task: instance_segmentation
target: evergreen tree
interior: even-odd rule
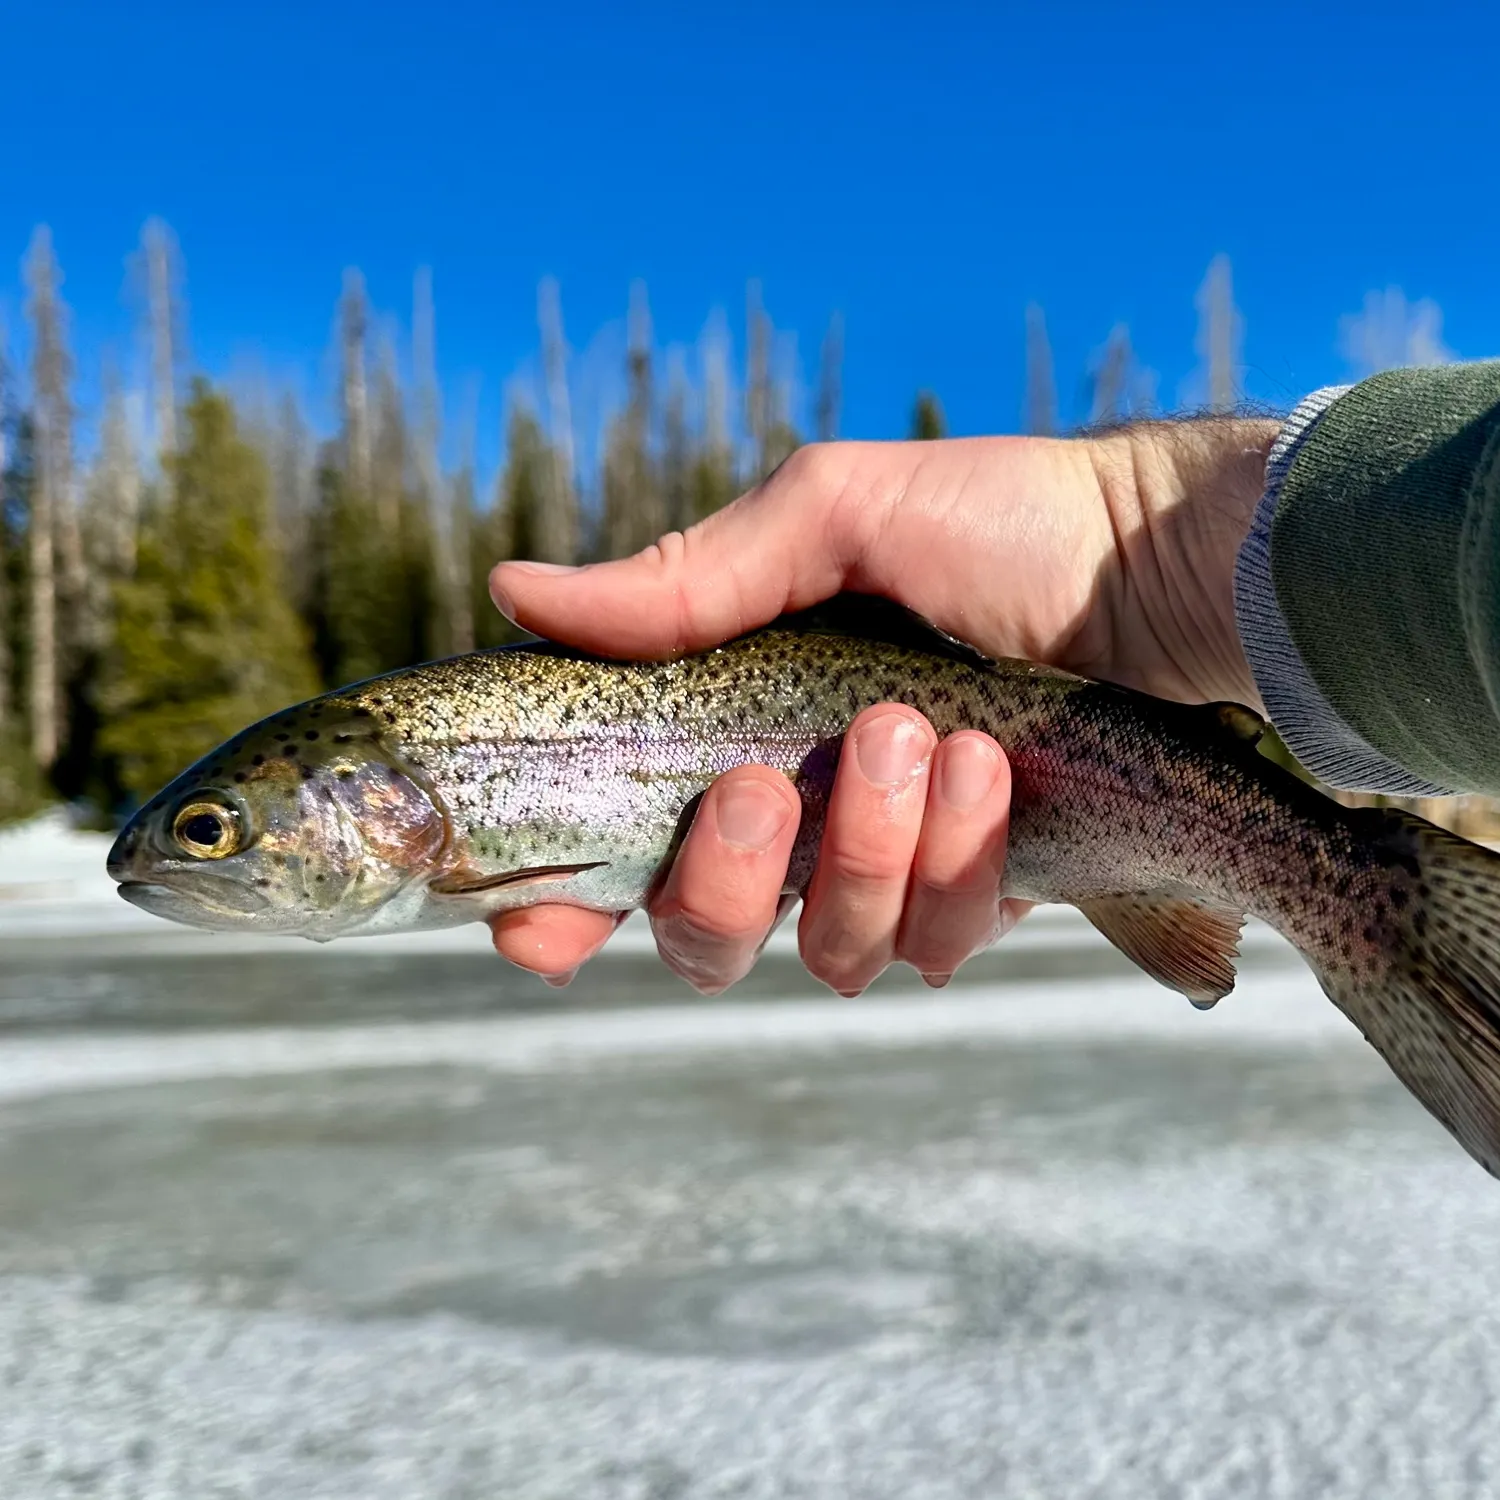
[[[941,404],[932,392],[923,390],[919,393],[914,404],[910,425],[910,437],[914,440],[924,441],[941,439],[947,435],[947,425]]]
[[[548,509],[560,502],[555,470],[558,460],[535,413],[518,402],[511,407],[506,432],[506,462],[498,480],[493,502],[486,512],[474,512],[471,522],[470,574],[476,644],[483,649],[516,640],[519,633],[495,609],[488,596],[488,573],[495,563],[505,559],[544,560],[549,538]]]
[[[100,747],[116,759],[121,786],[134,798],[145,798],[196,757],[258,718],[316,690],[316,675],[305,632],[284,594],[270,532],[270,485],[262,458],[239,434],[229,401],[199,379],[185,410],[180,450],[166,460],[167,491],[149,506],[143,518],[135,575],[115,588],[115,639],[102,696],[105,718]]]

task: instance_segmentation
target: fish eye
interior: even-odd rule
[[[238,813],[232,808],[218,802],[194,801],[183,806],[175,815],[172,826],[172,836],[179,848],[191,857],[203,859],[221,859],[235,853],[241,844],[241,823]]]

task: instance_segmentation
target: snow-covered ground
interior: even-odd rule
[[[170,927],[119,903],[101,869],[106,840],[50,825],[0,835],[0,1495],[343,1500],[679,1500],[1239,1497],[1491,1497],[1500,1492],[1500,1191],[1409,1098],[1271,933],[1252,933],[1238,991],[1206,1016],[1115,963],[1080,918],[1055,912],[1025,924],[961,986],[933,995],[900,978],[858,1003],[818,997],[800,979],[784,935],[759,998],[698,1002],[658,974],[644,931],[629,927],[580,1002],[525,985],[486,953],[482,929],[419,939],[265,949]]]

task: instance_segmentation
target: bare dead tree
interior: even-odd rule
[[[383,538],[393,545],[399,537],[409,443],[396,351],[391,340],[383,337],[378,341],[374,380],[371,487],[377,525]]]
[[[268,430],[269,466],[273,484],[276,539],[284,578],[298,609],[305,611],[311,606],[316,566],[313,538],[313,518],[316,490],[314,442],[293,393],[284,390],[279,400],[273,426]]]
[[[123,578],[134,572],[138,537],[141,485],[125,391],[113,363],[106,360],[104,372],[104,411],[93,495],[94,515],[91,530],[95,538],[97,560],[106,572]]]
[[[674,350],[669,354],[663,417],[662,450],[662,486],[666,526],[675,530],[684,530],[695,521],[693,492],[691,480],[692,446],[688,415],[689,381],[680,351]]]
[[[345,271],[339,318],[339,337],[341,361],[340,382],[345,469],[351,486],[359,495],[368,495],[371,476],[371,450],[366,369],[366,349],[368,313],[364,279],[357,267]]]
[[[429,505],[437,507],[441,480],[438,457],[441,418],[436,367],[435,324],[431,269],[421,266],[415,274],[413,292],[412,348],[417,406],[416,456],[419,479]]]
[[[455,653],[471,651],[475,644],[474,600],[470,585],[472,581],[478,393],[476,388],[469,395],[459,422],[459,468],[448,488],[445,562],[448,568],[446,583],[446,624],[449,649]]]
[[[703,425],[703,444],[708,453],[714,455],[727,454],[730,444],[729,419],[730,393],[730,355],[728,333],[721,313],[716,312],[704,329],[700,342],[704,402]]]
[[[1050,436],[1057,431],[1057,400],[1052,352],[1041,307],[1033,303],[1026,308],[1026,389],[1025,430],[1032,435]]]
[[[770,419],[770,352],[771,330],[770,321],[764,310],[759,281],[752,280],[748,285],[746,302],[747,344],[746,416],[751,453],[750,464],[753,480],[763,477],[767,470],[767,442]]]
[[[1241,321],[1233,300],[1231,263],[1227,255],[1220,254],[1211,261],[1196,298],[1199,319],[1197,340],[1198,352],[1206,371],[1207,398],[1210,410],[1220,412],[1233,411],[1238,398],[1237,369],[1240,355]]]
[[[178,317],[174,287],[175,240],[168,226],[161,219],[151,218],[143,227],[141,243],[146,269],[148,314],[151,357],[153,410],[157,453],[163,458],[177,452],[176,415],[177,407],[176,372]]]
[[[831,441],[837,436],[842,396],[843,322],[841,314],[835,312],[830,318],[822,346],[816,416],[816,430],[819,441]]]
[[[541,337],[551,452],[551,493],[539,519],[537,541],[538,560],[557,563],[573,563],[579,548],[579,522],[571,407],[567,371],[567,352],[558,282],[549,276],[542,281],[538,290],[538,318]]]
[[[654,397],[651,317],[644,283],[636,282],[631,289],[627,361],[627,399],[624,411],[613,421],[607,438],[603,479],[603,523],[600,545],[604,556],[626,556],[655,541],[666,528],[660,489],[651,450]]]
[[[1135,358],[1128,330],[1125,324],[1117,324],[1112,330],[1103,348],[1096,356],[1092,373],[1090,420],[1096,424],[1116,421],[1129,414],[1136,404],[1136,375]]]
[[[442,414],[436,361],[435,320],[431,268],[419,267],[414,277],[412,343],[417,410],[416,457],[418,477],[436,548],[438,607],[437,636],[456,651],[463,648],[457,642],[466,638],[472,643],[472,616],[469,609],[467,566],[460,557],[462,544],[454,525],[457,513],[446,493],[439,455]]]
[[[70,464],[71,415],[67,397],[69,376],[57,295],[58,272],[49,230],[43,225],[34,232],[25,267],[33,336],[33,384],[35,396],[35,468],[28,525],[30,644],[29,684],[32,757],[41,769],[51,768],[61,740],[57,623],[56,568],[58,512],[62,509]]]

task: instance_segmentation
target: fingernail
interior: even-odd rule
[[[964,736],[945,745],[938,756],[937,774],[940,795],[947,804],[958,810],[967,810],[981,802],[993,789],[1000,770],[1000,762],[997,753],[984,739]]]
[[[568,987],[576,977],[578,971],[576,968],[559,974],[542,975],[543,981],[546,985],[555,989],[562,989]]]
[[[552,576],[574,572],[578,569],[572,565],[528,560],[507,563],[508,567],[527,574],[541,576]]]
[[[714,811],[718,833],[726,843],[745,850],[758,850],[767,847],[785,827],[791,811],[786,798],[765,783],[747,780],[733,783],[715,792]]]
[[[929,988],[938,989],[946,987],[950,982],[953,976],[951,972],[940,974],[926,974],[922,976],[924,982]]]
[[[900,713],[887,713],[875,717],[861,726],[856,735],[855,748],[858,766],[867,779],[874,785],[892,785],[908,778],[919,768],[931,750],[931,736],[923,727]]]

